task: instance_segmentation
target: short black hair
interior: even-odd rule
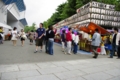
[[[114,28],[114,30],[118,32],[118,28]]]
[[[97,29],[94,30],[97,32],[99,32],[99,30]]]
[[[63,30],[62,33],[65,33],[65,30]]]
[[[42,25],[43,27],[43,23],[39,23]]]
[[[18,28],[14,27],[13,30],[16,30]]]
[[[70,31],[71,29],[72,28],[67,29]]]

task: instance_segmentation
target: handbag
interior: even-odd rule
[[[23,35],[22,38],[25,39],[27,38],[26,35]]]

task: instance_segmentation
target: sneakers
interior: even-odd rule
[[[33,52],[35,53],[39,52],[37,51]]]
[[[114,58],[112,57],[107,57],[110,58]]]

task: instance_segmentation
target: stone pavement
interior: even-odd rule
[[[18,46],[14,47],[12,45],[10,42],[5,42],[5,44],[4,45],[0,45],[0,80],[120,80],[120,60],[115,57],[112,59],[106,58],[109,56],[99,56],[99,58],[97,59],[92,59],[92,55],[91,54],[87,55],[83,54],[71,55],[67,55],[63,54],[60,50],[61,50],[60,46],[55,45],[54,47],[55,51],[55,55],[53,56],[43,53],[45,52],[35,54],[33,53],[34,49],[34,46],[29,46],[27,41],[24,47],[21,47],[19,43]],[[41,58],[43,59],[38,59]]]
[[[0,73],[1,80],[120,80],[120,60],[113,58],[115,59],[101,58],[97,58],[99,59],[94,59],[78,60],[80,59],[76,60],[60,61],[47,62],[33,63],[27,64],[23,64],[5,65],[0,65]]]

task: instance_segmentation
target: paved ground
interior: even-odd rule
[[[55,61],[59,61],[70,60],[85,59],[91,59],[92,55],[85,55],[81,54],[75,55],[67,55],[63,54],[62,50],[61,52],[61,47],[57,45],[54,45],[54,55],[52,56],[45,53],[45,51],[44,49],[42,53],[39,52],[35,54],[34,52],[35,50],[35,45],[29,45],[29,42],[27,41],[26,40],[25,45],[23,48],[20,44],[20,41],[18,41],[18,43],[16,47],[12,46],[12,42],[7,41],[6,43],[5,41],[3,45],[0,45],[0,64],[8,64],[23,63],[29,63],[40,62]],[[99,57],[103,57],[105,56],[101,56]]]
[[[97,59],[92,59],[91,57],[93,56],[90,54],[88,55],[84,54],[70,55],[66,55],[61,52],[61,50],[60,46],[55,45],[54,47],[55,51],[55,54],[52,56],[45,53],[40,53],[34,54],[34,45],[30,46],[27,44],[29,44],[26,40],[26,43],[24,47],[21,47],[20,45],[20,41],[16,47],[12,46],[11,42],[5,42],[5,44],[4,45],[0,45],[0,80],[120,80],[120,60],[115,57],[112,59],[107,58],[107,56],[99,56],[99,58]]]

